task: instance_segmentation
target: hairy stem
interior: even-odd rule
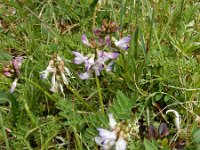
[[[99,100],[101,108],[101,112],[104,114],[105,114],[103,101],[102,94],[101,90],[98,76],[95,74],[96,82],[97,88],[98,90]]]

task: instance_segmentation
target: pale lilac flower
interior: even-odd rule
[[[102,38],[99,38],[98,40],[98,44],[100,47],[103,46],[104,42]]]
[[[99,136],[94,138],[95,142],[99,145],[103,147],[101,148],[104,150],[111,150],[115,145],[115,150],[125,150],[126,148],[126,142],[123,136],[124,135],[119,133],[121,133],[120,130],[121,130],[118,126],[117,128],[117,123],[112,114],[109,114],[109,126],[111,130],[108,130],[100,128],[96,129],[99,131]]]
[[[20,70],[23,58],[22,56],[18,56],[16,57],[12,60],[12,64],[16,72],[17,76],[19,76],[20,72]]]
[[[113,68],[114,62],[111,62],[105,67],[107,72],[109,72],[113,70]]]
[[[82,38],[82,42],[89,47],[92,47],[91,43],[90,43],[85,34],[83,34],[81,40]]]
[[[131,40],[131,37],[129,36],[125,37],[124,37],[118,41],[116,41],[114,42],[115,46],[116,46],[123,50],[127,50],[129,48],[129,44]]]
[[[103,62],[104,62],[110,59],[116,59],[118,57],[119,53],[115,52],[106,52],[101,50],[100,49],[97,53],[99,59]]]
[[[97,60],[92,67],[92,68],[95,72],[96,75],[99,76],[101,71],[104,69],[104,62],[100,60]]]
[[[86,56],[83,55],[77,52],[73,52],[73,53],[76,57],[74,58],[77,60],[79,57],[81,61],[73,61],[77,64],[84,63],[86,73],[80,73],[79,76],[82,80],[85,80],[90,78],[91,77],[91,73],[94,71],[97,76],[99,76],[101,71],[103,71],[105,69],[107,71],[111,71],[113,63],[109,63],[107,66],[106,61],[107,61],[111,59],[115,59],[117,58],[119,54],[116,52],[108,52],[100,50],[98,51],[97,52],[97,58],[95,61],[95,55],[93,54],[89,54]]]
[[[89,79],[91,76],[90,72],[86,72],[84,73],[80,73],[79,75],[80,79],[85,80]]]
[[[96,143],[101,146],[102,146],[102,149],[105,150],[109,150],[115,145],[115,141],[117,137],[117,135],[115,131],[111,131],[103,129],[96,129],[99,131],[99,135],[101,136],[97,137],[94,138]]]
[[[110,35],[106,35],[105,38],[105,42],[108,47],[112,46],[111,45],[111,42]]]
[[[17,83],[19,79],[20,78],[15,78],[12,84],[10,91],[10,93],[13,93],[17,85]]]
[[[20,71],[22,63],[23,57],[24,56],[18,56],[14,57],[8,64],[5,64],[2,71],[3,71],[4,76],[11,78],[12,78],[13,76],[14,80],[11,87],[10,92],[13,93],[17,85],[17,83],[19,79]]]
[[[90,55],[89,54],[85,62],[85,67],[86,71],[89,71],[92,65],[94,65],[94,61],[95,55],[93,54]]]
[[[85,62],[88,58],[87,57],[82,55],[82,54],[75,51],[72,51],[72,52],[76,57],[74,59],[74,63],[76,64],[80,64]]]
[[[3,72],[4,76],[8,77],[12,77],[12,73],[8,71],[5,71]]]

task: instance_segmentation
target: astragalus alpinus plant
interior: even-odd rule
[[[162,149],[167,150],[200,149],[200,102],[199,90],[200,82],[200,72],[199,65],[200,61],[199,44],[200,35],[199,16],[199,2],[190,0],[159,1],[155,0],[135,0],[131,1],[115,0],[89,0],[85,1],[81,0],[33,1],[10,1],[2,0],[0,4],[0,116],[0,149],[29,149],[39,149],[44,150],[48,149],[91,150],[155,150]]]

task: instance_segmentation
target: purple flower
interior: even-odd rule
[[[8,77],[12,77],[12,73],[9,71],[3,71],[4,76]]]
[[[92,65],[94,65],[94,59],[95,55],[94,54],[90,54],[90,56],[89,54],[85,62],[85,67],[86,71],[89,71]]]
[[[105,69],[107,71],[111,71],[113,62],[108,64],[110,65],[106,65],[105,62],[110,59],[115,59],[117,58],[119,54],[117,52],[113,52],[97,51],[97,60],[93,60],[95,59],[95,55],[93,54],[88,54],[87,56],[83,56],[83,55],[77,52],[73,52],[76,57],[74,58],[74,62],[75,64],[79,64],[84,63],[85,68],[86,72],[84,73],[80,73],[79,76],[82,80],[85,80],[91,77],[91,74],[93,70],[97,76],[99,76],[101,71]]]
[[[102,31],[100,30],[102,29],[97,28],[93,30],[93,32],[97,37],[100,36]]]
[[[95,142],[99,145],[103,147],[101,148],[104,150],[111,150],[115,145],[115,150],[125,150],[126,148],[126,142],[124,138],[120,132],[119,133],[120,129],[121,128],[117,127],[117,123],[112,114],[109,114],[109,125],[111,130],[108,130],[100,128],[96,129],[99,131],[99,136],[94,138]]]
[[[17,76],[19,76],[20,72],[20,70],[22,62],[23,57],[22,56],[18,56],[16,57],[12,60],[12,64],[16,72]]]
[[[98,40],[98,44],[100,47],[103,46],[104,42],[102,38],[99,38]]]
[[[10,77],[14,77],[14,80],[11,87],[10,92],[13,93],[17,85],[17,83],[19,79],[20,71],[22,63],[23,57],[24,56],[18,56],[14,57],[8,64],[5,64],[2,71],[3,71],[4,76],[12,78]]]
[[[80,79],[85,80],[89,79],[91,76],[90,72],[86,72],[84,73],[80,73],[79,75]]]
[[[101,71],[104,69],[104,63],[102,61],[98,60],[97,60],[92,67],[92,68],[95,72],[96,75],[99,76]]]
[[[82,42],[89,47],[93,47],[92,46],[87,38],[85,34],[83,34],[82,37]]]
[[[124,37],[118,41],[116,41],[114,42],[115,46],[116,46],[123,50],[127,50],[129,48],[129,44],[131,40],[131,37],[129,36],[125,37]]]
[[[108,47],[112,46],[111,45],[111,42],[110,35],[106,35],[105,38],[105,42]]]
[[[119,53],[115,52],[107,52],[100,50],[97,52],[98,58],[99,59],[103,62],[104,62],[110,59],[116,59],[118,57]]]
[[[108,72],[112,71],[114,63],[115,62],[110,62],[106,67],[106,71]]]
[[[88,58],[89,57],[83,56],[81,53],[74,51],[71,52],[76,56],[74,59],[74,63],[76,64],[80,64],[85,62]]]

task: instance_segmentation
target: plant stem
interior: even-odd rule
[[[102,94],[101,90],[98,76],[95,74],[96,82],[97,87],[99,96],[99,100],[101,108],[102,115],[103,114],[105,114],[103,101]]]
[[[30,110],[28,105],[26,101],[26,100],[23,99],[22,101],[23,101],[25,109],[27,113],[30,118],[30,120],[32,124],[34,127],[37,126],[36,120],[35,117]]]
[[[29,82],[37,88],[42,91],[45,95],[51,99],[51,100],[55,101],[58,100],[46,91],[39,85],[35,82],[27,78],[20,77],[22,78],[20,79],[23,79]]]
[[[78,134],[75,127],[73,125],[72,128],[74,133],[75,141],[76,141],[78,150],[83,150],[83,147],[80,140],[79,139]]]
[[[6,144],[6,149],[9,150],[10,150],[9,144],[8,141],[5,130],[5,127],[3,123],[3,119],[0,111],[0,125],[3,137]]]

